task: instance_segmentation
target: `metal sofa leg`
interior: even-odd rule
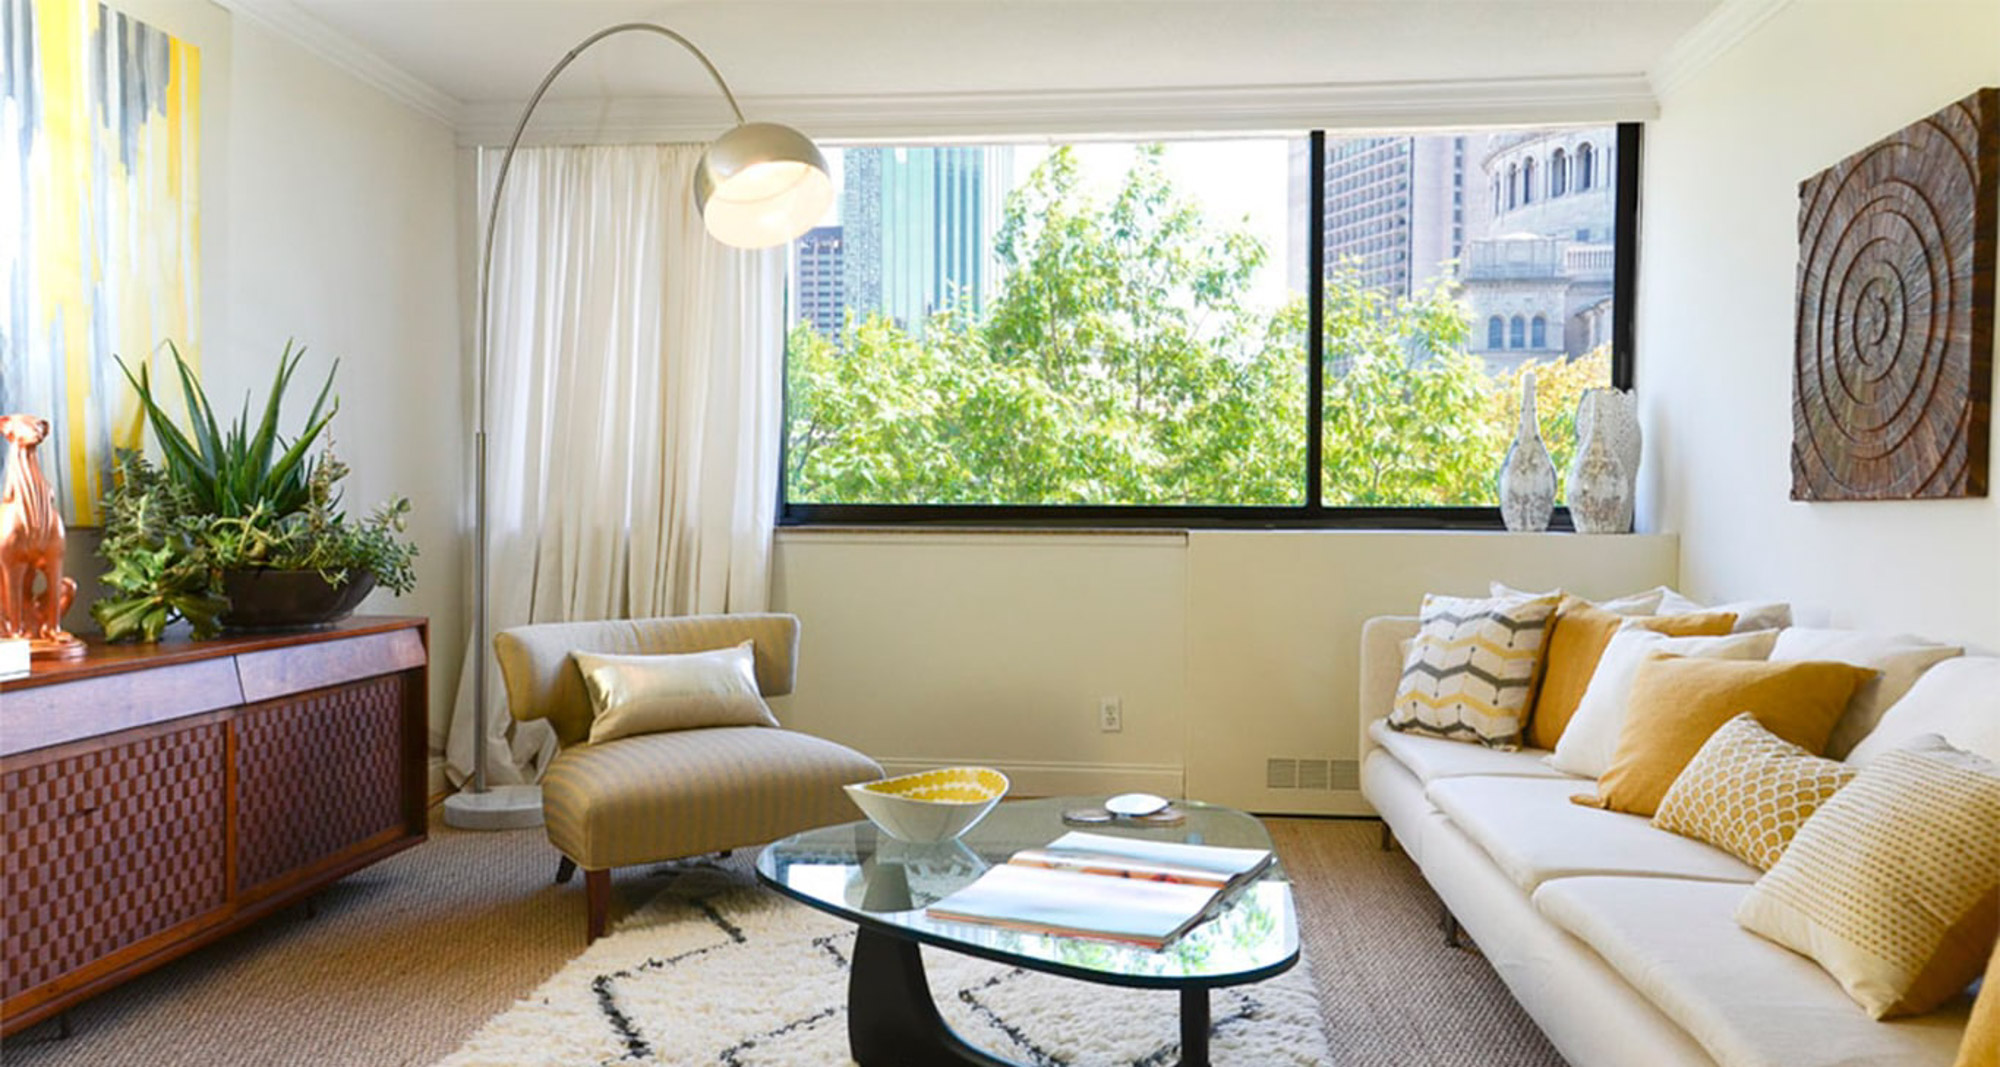
[[[1393,851],[1395,844],[1394,833],[1384,820],[1380,825],[1380,850],[1384,852]]]
[[[1462,937],[1462,928],[1454,916],[1445,907],[1441,920],[1441,926],[1444,932],[1444,941],[1447,948],[1460,949],[1467,947]]]
[[[587,944],[593,942],[605,933],[608,923],[611,872],[608,868],[584,871],[587,906]]]
[[[559,862],[555,878],[555,885],[567,884],[573,877],[577,869],[575,861],[566,855],[559,857]]]

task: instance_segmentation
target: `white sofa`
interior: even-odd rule
[[[1416,618],[1381,617],[1364,626],[1360,682],[1362,791],[1465,932],[1564,1057],[1577,1067],[1640,1067],[1720,1064],[1728,1067],[1951,1066],[1958,1052],[1969,1001],[1923,1017],[1889,1022],[1872,1021],[1816,963],[1737,927],[1732,912],[1759,872],[1719,849],[1651,827],[1647,818],[1572,805],[1570,794],[1592,791],[1593,782],[1552,770],[1539,749],[1508,752],[1386,729],[1406,642],[1417,632]],[[2000,760],[2000,657],[1978,656],[1947,660],[1930,670],[1877,727],[1890,734],[1936,732],[1963,748]]]

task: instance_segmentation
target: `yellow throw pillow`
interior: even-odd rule
[[[1716,636],[1730,633],[1736,620],[1734,614],[1716,613],[1631,618],[1602,608],[1578,598],[1564,596],[1549,633],[1542,679],[1535,698],[1526,738],[1529,747],[1553,750],[1585,694],[1604,651],[1621,626],[1628,624],[1672,636]]]
[[[1669,788],[1653,821],[1654,826],[1715,845],[1763,871],[1773,867],[1801,825],[1854,776],[1855,770],[1838,761],[1817,757],[1773,734],[1747,712],[1730,719],[1709,738]]]
[[[1667,790],[1707,740],[1724,722],[1746,710],[1773,734],[1814,754],[1820,753],[1854,690],[1875,672],[1843,663],[1805,661],[1781,663],[1658,656],[1641,664],[1630,693],[1627,717],[1608,769],[1598,780],[1597,806],[1648,816],[1654,815]]]
[[[1518,747],[1524,729],[1550,623],[1560,598],[1551,595],[1478,599],[1427,595],[1423,601],[1419,631],[1411,644],[1387,723],[1391,729],[1420,732],[1502,748]]]
[[[1847,994],[1877,1019],[1924,1013],[1959,995],[1987,965],[2000,924],[2000,764],[1954,748],[1936,735],[1924,735],[1875,759],[1801,827],[1780,861],[1746,893],[1735,914],[1742,927],[1813,959],[1843,986]]]
[[[1996,942],[1983,978],[1981,990],[1973,1007],[1954,1067],[2000,1067],[2000,942]]]
[[[576,651],[571,654],[583,676],[594,710],[588,741],[593,744],[641,734],[720,726],[778,726],[777,720],[763,700],[755,675],[754,642],[747,640],[734,647],[696,653],[647,655],[611,655]]]

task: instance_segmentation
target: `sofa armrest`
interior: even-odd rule
[[[593,713],[582,678],[569,655],[575,649],[610,654],[665,654],[697,652],[732,647],[747,639],[754,642],[755,669],[760,691],[766,697],[785,695],[793,690],[800,623],[792,614],[736,614],[533,624],[507,629],[494,636],[494,648],[505,684],[510,714],[518,720],[548,719],[564,747],[587,738]]]
[[[1374,720],[1386,717],[1391,709],[1402,668],[1405,644],[1418,633],[1420,622],[1416,616],[1379,616],[1367,620],[1363,625],[1360,652],[1358,722],[1360,759],[1364,760],[1375,746],[1367,729]]]

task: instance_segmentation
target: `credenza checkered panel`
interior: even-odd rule
[[[105,749],[8,769],[0,775],[0,831],[4,845],[4,996],[11,997],[225,904],[226,897],[225,844],[225,726],[216,721]]]
[[[398,732],[408,675],[392,675],[287,698],[273,704],[247,709],[236,721],[238,750],[238,889],[245,890],[329,856],[402,823]]]

